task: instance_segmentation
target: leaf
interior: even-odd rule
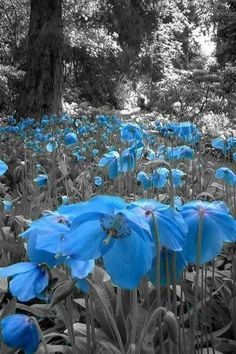
[[[96,353],[101,354],[119,354],[121,353],[119,349],[117,348],[111,343],[107,341],[100,341],[96,349]]]
[[[106,293],[102,288],[88,280],[89,283],[92,291],[93,291],[94,295],[95,311],[99,317],[95,316],[97,320],[99,318],[99,322],[102,328],[105,332],[113,341],[114,338],[117,342],[121,351],[121,353],[124,353],[124,350],[122,341],[117,327],[115,321],[113,314],[111,310],[111,306]],[[101,323],[100,321],[102,321],[102,325]]]
[[[40,317],[52,318],[56,318],[58,317],[52,309],[51,309],[46,305],[33,305],[29,306],[24,304],[21,304],[17,303],[16,308],[20,310],[28,312],[35,316]]]

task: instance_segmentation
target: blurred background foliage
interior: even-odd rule
[[[214,114],[226,114],[235,120],[236,94],[236,54],[235,50],[236,32],[236,0],[160,0],[156,1],[146,0],[83,0],[79,1],[63,0],[63,11],[64,42],[63,47],[64,87],[63,109],[71,114],[76,115],[81,108],[100,107],[111,109],[132,109],[136,107],[149,111],[154,111],[176,117],[198,121],[201,116],[210,112]],[[0,113],[13,115],[16,110],[17,100],[26,68],[29,19],[30,15],[30,0],[2,0],[0,6]]]

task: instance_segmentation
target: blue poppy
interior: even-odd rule
[[[212,202],[212,203],[200,201],[192,201],[179,208],[180,211],[184,219],[188,226],[189,231],[186,243],[183,252],[184,257],[186,257],[187,261],[196,264],[198,231],[200,216],[203,218],[202,241],[202,246],[200,260],[201,265],[211,260],[219,254],[223,245],[223,242],[236,242],[236,221],[229,213],[227,206],[222,202]]]
[[[69,229],[70,231],[69,221],[66,217],[58,213],[52,213],[41,218],[31,223],[30,228],[20,235],[27,240],[27,253],[29,258],[31,262],[38,263],[46,263],[50,268],[54,266],[63,262],[65,254],[64,250],[64,246],[69,236]]]
[[[214,149],[220,149],[225,155],[227,151],[227,144],[225,138],[219,138],[221,137],[213,139],[211,143],[212,147],[216,148]]]
[[[118,152],[114,151],[111,151],[107,153],[103,155],[103,156],[100,160],[98,166],[101,167],[106,167],[107,169],[108,174],[109,178],[114,179],[119,176],[120,170],[120,156]]]
[[[223,180],[226,184],[235,185],[236,185],[236,174],[230,169],[226,167],[222,167],[218,169],[217,169],[215,173],[215,178]]]
[[[127,149],[123,151],[120,158],[120,171],[123,172],[133,171],[135,167],[135,160],[134,156],[129,149]]]
[[[186,174],[182,171],[178,169],[172,169],[173,186],[175,187],[179,187],[180,186],[184,183],[182,179]]]
[[[13,206],[13,202],[8,200],[3,200],[4,211],[9,212],[12,210]]]
[[[228,137],[227,140],[227,146],[229,151],[231,151],[235,149],[236,147],[236,137]]]
[[[169,173],[168,169],[164,167],[161,167],[154,170],[152,176],[152,183],[156,188],[160,188],[160,189],[165,187],[168,181]]]
[[[133,214],[133,220],[130,215],[132,212],[126,210],[126,204],[120,197],[104,196],[97,196],[85,204],[78,217],[73,220],[71,227],[71,236],[66,246],[67,253],[79,254],[80,260],[96,259],[102,256],[105,268],[112,280],[115,284],[124,288],[131,289],[137,287],[141,278],[150,270],[153,256],[153,243],[150,228],[144,218],[138,219]]]
[[[66,134],[64,138],[64,142],[66,146],[68,146],[72,145],[76,143],[78,139],[76,133],[72,132],[70,132]]]
[[[55,151],[56,151],[56,150],[58,146],[58,145],[56,141],[51,141],[53,142],[49,142],[46,146],[46,150],[51,153]]]
[[[91,156],[94,157],[95,157],[99,154],[99,150],[97,149],[93,149],[91,152]]]
[[[34,263],[28,262],[22,262],[20,263],[14,264],[4,268],[0,268],[0,277],[7,277],[11,275],[12,279],[9,283],[9,287],[11,292],[19,301],[26,302],[36,297],[39,297],[42,292],[44,291],[48,284],[49,280],[48,274],[46,270],[42,268],[38,265]]]
[[[131,203],[129,207],[133,212],[136,218],[145,218],[149,224],[151,228],[153,239],[156,240],[156,237],[154,232],[153,215],[155,219],[157,224],[160,241],[161,246],[165,247],[170,250],[177,251],[181,251],[184,246],[186,241],[188,228],[181,214],[173,208],[167,205],[154,200],[145,199],[141,199],[141,200]]]
[[[80,260],[78,255],[69,255],[71,256],[67,256],[65,260],[65,264],[70,268],[72,277],[75,278],[79,279],[83,279],[87,277],[89,273],[90,273],[93,271],[95,263],[93,259],[92,260],[82,261]]]
[[[0,176],[4,174],[8,169],[8,167],[6,163],[4,161],[0,160]]]
[[[236,152],[234,154],[233,152],[232,159],[233,157],[233,161],[236,161]]]
[[[142,171],[137,174],[137,181],[141,183],[143,187],[144,190],[147,190],[151,188],[152,186],[152,181],[150,176],[146,173]]]
[[[175,265],[175,273],[174,275],[173,262],[174,252],[170,250],[161,250],[160,257],[160,283],[163,287],[164,286],[173,284],[174,279],[179,280],[182,274],[184,269],[186,268],[187,264],[186,260],[182,256],[181,252],[176,252],[175,255],[176,262]],[[156,256],[153,261],[152,269],[148,272],[148,276],[151,281],[156,286],[157,276]],[[169,284],[168,283],[167,278],[169,272]],[[168,264],[168,269],[167,267]]]
[[[34,181],[39,187],[43,187],[47,185],[48,181],[48,176],[45,174],[39,174],[35,179],[34,177]]]
[[[167,147],[165,152],[166,156],[167,159],[172,160],[183,160],[185,159],[190,160],[194,158],[194,150],[188,146],[184,145],[183,146],[175,147],[176,148]]]
[[[33,354],[36,352],[40,342],[40,334],[36,325],[33,319],[25,315],[21,314],[13,314],[6,317],[2,319],[0,323],[1,327],[2,340],[8,347],[23,350],[27,354]]]
[[[103,182],[103,181],[102,177],[98,176],[95,176],[94,179],[94,184],[97,186],[102,186]]]
[[[140,127],[137,123],[123,123],[121,126],[121,139],[125,141],[130,141],[130,142],[143,140],[142,139],[143,137],[143,133]]]

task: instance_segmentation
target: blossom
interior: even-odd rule
[[[114,151],[111,151],[107,153],[103,155],[103,156],[100,160],[98,166],[101,167],[106,167],[107,169],[109,178],[114,179],[117,177],[118,177],[120,168],[120,156],[118,152]]]
[[[142,171],[140,171],[137,175],[137,181],[141,183],[143,187],[144,190],[147,190],[151,188],[152,186],[152,181],[150,176],[146,173]]]
[[[33,354],[36,352],[40,342],[40,335],[37,327],[33,319],[25,315],[21,314],[15,314],[4,317],[0,322],[1,326],[1,332],[3,341],[8,347],[23,350],[27,354]]]
[[[127,210],[127,205],[121,198],[112,196],[98,196],[85,203],[84,203],[80,212],[76,218],[72,221],[71,228],[71,234],[66,246],[66,250],[67,254],[79,254],[79,259],[85,261],[102,257],[105,268],[114,283],[119,286],[129,289],[137,287],[141,278],[150,270],[153,256],[153,242],[149,225],[144,219],[140,218],[131,217],[132,212]]]
[[[34,181],[39,187],[43,187],[47,185],[48,181],[48,176],[45,174],[39,174],[35,179],[34,177]]]
[[[183,146],[175,147],[176,148],[167,147],[165,152],[166,154],[166,158],[170,160],[191,159],[189,160],[193,159],[194,155],[194,150],[188,146],[184,145]]]
[[[103,182],[103,181],[102,177],[98,176],[95,176],[94,179],[94,184],[97,186],[102,186]]]
[[[221,202],[214,202],[192,201],[178,208],[188,226],[189,232],[183,252],[185,258],[186,256],[187,262],[196,263],[197,251],[197,246],[200,217],[202,218],[203,225],[202,226],[202,246],[200,252],[200,265],[211,260],[219,254],[223,245],[223,242],[235,242],[236,238],[236,221],[229,213],[228,209],[225,203]]]
[[[4,161],[0,160],[0,176],[4,174],[8,169],[8,167],[6,163]]]
[[[121,125],[121,139],[125,141],[132,141],[130,142],[142,140],[143,136],[143,133],[140,127],[137,123],[125,123]]]
[[[235,185],[236,185],[236,174],[230,169],[226,167],[222,167],[218,169],[217,169],[215,173],[215,177],[219,179],[222,179],[226,184]]]
[[[14,264],[4,268],[0,268],[0,277],[6,277],[11,276],[12,280],[10,281],[9,286],[11,293],[20,301],[26,302],[36,297],[39,297],[42,292],[44,291],[48,284],[49,280],[47,271],[38,265],[34,263],[28,262],[22,262],[20,263]]]
[[[13,202],[8,200],[3,200],[3,202],[2,202],[4,207],[4,211],[9,212],[12,210],[13,206]]]
[[[78,139],[76,133],[70,132],[66,134],[64,138],[65,145],[68,146],[72,145],[76,143]]]
[[[135,202],[131,203],[129,207],[132,211],[136,218],[145,218],[150,225],[153,238],[154,241],[156,241],[156,237],[154,227],[154,219],[156,223],[158,230],[158,234],[160,241],[161,246],[174,251],[181,251],[185,244],[187,237],[187,225],[184,220],[181,214],[173,208],[167,205],[152,199],[142,199]]]
[[[184,172],[178,169],[172,169],[173,186],[176,187],[177,187],[181,186],[184,182],[182,181],[182,177],[186,175]]]
[[[186,261],[183,257],[181,252],[176,252],[175,254],[175,258],[176,262],[174,268],[173,267],[174,252],[170,250],[161,250],[160,257],[160,283],[162,286],[166,286],[168,282],[167,280],[168,278],[168,272],[169,274],[169,285],[173,284],[174,278],[178,281],[184,269],[187,265]],[[157,277],[157,275],[156,256],[153,261],[153,264],[151,269],[148,274],[148,276],[153,284],[156,285]],[[174,273],[175,270],[175,275]]]
[[[153,171],[152,180],[152,184],[157,188],[164,188],[166,185],[168,181],[169,171],[168,169],[164,167],[159,167],[161,168],[156,169]]]

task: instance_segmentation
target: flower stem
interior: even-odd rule
[[[198,228],[197,247],[196,268],[196,272],[195,283],[194,292],[193,313],[192,327],[191,340],[191,349],[190,353],[193,354],[195,353],[195,335],[197,319],[197,315],[198,309],[197,311],[198,293],[199,282],[200,266],[201,255],[202,245],[202,236],[203,222],[204,218],[203,217],[203,213],[200,212],[200,215]]]

